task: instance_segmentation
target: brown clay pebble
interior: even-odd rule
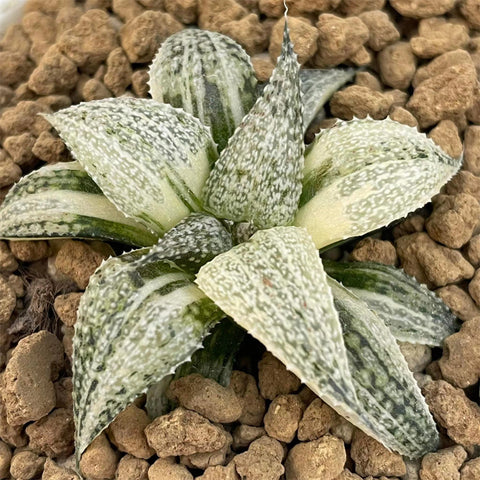
[[[14,479],[25,480],[30,480],[38,477],[38,475],[42,472],[45,461],[45,457],[40,456],[29,450],[25,450],[14,454],[11,460],[10,473]]]
[[[326,68],[338,65],[346,60],[358,51],[369,38],[370,34],[367,26],[358,17],[352,17],[344,19],[335,15],[325,13],[320,15],[316,24],[319,34],[317,52],[312,60],[317,68]]]
[[[198,26],[202,29],[217,31],[221,28],[221,26],[231,21],[239,20],[247,15],[247,10],[240,5],[234,0],[198,0]]]
[[[356,244],[351,254],[352,261],[373,262],[389,265],[395,265],[398,261],[395,248],[391,242],[372,238],[365,238]]]
[[[63,349],[59,340],[52,334],[45,330],[22,339],[14,350],[4,374],[5,387],[2,394],[6,409],[7,419],[11,425],[22,425],[27,422],[38,420],[46,415],[54,408],[56,401],[55,390],[52,380],[56,379],[59,371],[63,364]]]
[[[409,43],[400,41],[386,47],[378,54],[378,63],[380,71],[380,75],[383,83],[393,88],[400,89],[406,89],[410,84],[415,74],[417,61]]]
[[[335,411],[326,404],[321,399],[316,398],[306,409],[299,424],[298,433],[298,439],[301,441],[309,441],[318,439],[329,432],[330,428],[337,422],[338,416]]]
[[[218,466],[208,467],[204,472],[202,476],[196,477],[196,480],[241,480],[236,471],[235,465],[232,461],[229,465],[225,466]]]
[[[140,459],[127,454],[123,457],[121,459],[118,465],[115,477],[116,480],[148,480],[148,472],[150,465],[146,460]]]
[[[265,430],[269,436],[285,443],[290,443],[295,437],[304,409],[304,404],[298,395],[280,395],[271,402],[264,419]]]
[[[474,274],[474,269],[458,251],[445,247],[434,242],[427,234],[422,232],[403,236],[396,240],[396,246],[401,265],[407,274],[415,277],[420,283],[424,283],[436,287],[440,287],[463,280],[472,278]]]
[[[457,195],[438,195],[433,199],[434,211],[426,220],[425,227],[428,233],[432,239],[450,248],[459,248],[466,244],[471,237],[473,232],[480,220],[480,206],[475,198],[467,194],[459,194]]]
[[[326,435],[321,438],[310,442],[300,443],[296,445],[290,450],[285,464],[287,480],[317,480],[321,478],[323,480],[333,480],[343,472],[346,459],[346,454],[343,442],[337,438],[329,435]]]
[[[461,480],[475,480],[480,478],[480,457],[475,458],[469,461],[464,464],[461,470]]]
[[[449,120],[442,120],[429,132],[428,136],[448,154],[452,157],[457,158],[461,156],[463,151],[462,142],[459,135],[457,127],[453,121]]]
[[[0,188],[6,187],[18,181],[22,177],[22,172],[21,168],[10,159],[5,160],[0,162]]]
[[[180,407],[168,414],[156,418],[145,430],[148,443],[155,451],[160,458],[165,458],[170,456],[185,455],[217,451],[223,447],[225,443],[225,436],[221,427],[215,425],[197,413],[185,409]]]
[[[233,441],[232,446],[234,450],[244,449],[250,445],[253,441],[265,435],[266,435],[265,429],[262,427],[256,427],[248,425],[240,424],[233,432]]]
[[[420,473],[420,480],[435,480],[439,479],[452,480],[460,478],[459,469],[467,457],[467,452],[460,446],[455,446],[425,455],[422,460]]]
[[[241,478],[252,480],[279,480],[284,472],[284,468],[282,464],[283,453],[284,454],[282,445],[278,441],[267,436],[263,436],[251,443],[247,451],[239,455],[235,456],[233,460],[237,471]]]
[[[45,417],[31,424],[26,427],[26,432],[29,439],[29,444],[31,448],[53,458],[60,457],[66,457],[74,452],[74,426],[72,413],[62,407],[55,410]]]
[[[90,480],[114,480],[118,462],[118,454],[114,451],[104,433],[97,436],[84,452],[80,460],[80,469],[83,475]]]
[[[193,476],[184,465],[179,464],[175,463],[175,459],[165,458],[160,458],[153,463],[150,467],[148,471],[148,480],[163,480],[167,479],[176,480],[193,480]]]
[[[37,157],[42,160],[48,163],[55,163],[62,160],[66,151],[64,142],[59,138],[53,135],[49,132],[45,132],[47,131],[41,133],[39,137],[36,140],[34,145],[32,149],[32,153]]]
[[[361,71],[356,74],[355,79],[355,85],[366,87],[373,90],[380,92],[383,90],[382,85],[379,79],[373,74],[365,71]]]
[[[465,393],[462,389],[456,388],[442,380],[437,380],[429,383],[423,387],[423,393],[430,410],[438,424],[446,429],[449,437],[455,442],[463,446],[467,447],[480,444],[480,407],[466,397]]]
[[[167,13],[161,12],[147,11],[140,15],[132,19],[123,26],[120,33],[122,46],[130,62],[135,63],[147,63],[151,61],[163,41],[171,35],[181,30],[184,27],[173,17]]]
[[[60,295],[55,298],[54,305],[55,310],[58,315],[60,319],[64,324],[68,326],[72,326],[75,324],[77,317],[77,312],[79,304],[82,295],[79,291],[66,294]]]
[[[480,174],[480,126],[473,125],[468,127],[465,134],[465,139],[464,144],[465,150],[463,167],[470,172],[476,175]]]
[[[0,478],[5,479],[3,478],[8,478],[9,474],[10,463],[12,455],[10,447],[4,442],[0,440]]]
[[[130,63],[122,48],[119,47],[111,51],[107,59],[107,70],[104,77],[104,85],[116,96],[120,96],[125,93],[127,87],[131,84],[132,70]]]
[[[445,187],[445,193],[453,195],[460,193],[467,193],[471,195],[479,201],[480,201],[480,178],[471,173],[467,171],[461,170],[453,178]]]
[[[8,323],[15,308],[16,304],[16,297],[15,292],[6,280],[0,275],[0,324],[6,324]]]
[[[112,0],[112,10],[123,22],[127,22],[132,19],[142,14],[145,10],[137,1],[133,0]]]
[[[47,457],[44,468],[42,476],[42,480],[80,480],[76,473],[72,470],[61,466],[56,463],[51,459]],[[146,478],[141,480],[147,480]]]
[[[85,82],[82,89],[82,95],[85,101],[89,101],[98,100],[111,97],[111,93],[104,84],[104,83],[97,79],[93,78]]]
[[[12,253],[18,260],[25,262],[34,262],[48,257],[49,251],[48,245],[46,241],[38,240],[40,241],[25,241],[10,241],[9,246]]]
[[[43,113],[47,111],[45,107],[38,103],[31,101],[21,101],[14,107],[9,108],[3,112],[0,118],[0,129],[6,136],[17,135],[24,133],[30,133],[34,135],[38,135],[43,131],[50,130],[50,125],[47,120],[40,116],[39,113]]]
[[[184,24],[190,24],[195,23],[197,18],[197,14],[198,0],[165,0],[164,4],[165,10],[173,16],[180,22]]]
[[[262,396],[268,400],[272,400],[280,394],[287,394],[295,392],[300,388],[301,382],[293,373],[288,371],[282,363],[269,352],[263,353],[263,355],[258,365],[259,388]]]
[[[390,109],[389,116],[391,119],[403,124],[413,127],[418,128],[418,122],[414,116],[410,112],[404,108],[399,106],[394,106]]]
[[[94,250],[86,243],[78,241],[68,240],[63,244],[58,253],[55,261],[55,265],[58,271],[74,280],[80,289],[85,289],[88,284],[89,279],[96,269],[106,257]]]
[[[268,35],[266,30],[260,21],[258,15],[253,13],[238,20],[234,20],[226,23],[221,26],[219,31],[233,39],[243,47],[250,56],[264,51],[268,45]],[[293,30],[291,30],[292,39],[293,41]]]
[[[32,150],[36,140],[35,136],[29,133],[23,133],[23,134],[6,138],[3,146],[14,162],[23,169],[27,169],[35,164],[33,151]]]
[[[351,451],[351,456],[355,463],[355,470],[359,475],[364,476],[370,475],[375,476],[401,476],[406,474],[406,467],[401,455],[389,451],[380,443],[358,429],[353,436]]]
[[[145,411],[133,405],[131,405],[118,415],[108,428],[107,434],[112,444],[116,446],[120,451],[125,452],[137,458],[148,459],[154,454],[154,450],[148,445],[144,432],[145,428],[151,423]]]
[[[468,293],[456,285],[449,285],[435,291],[444,302],[452,311],[457,317],[464,321],[470,320],[480,315],[480,309],[474,302]]]
[[[350,120],[353,118],[365,118],[368,116],[378,120],[385,118],[387,116],[390,106],[388,99],[380,92],[375,91],[368,88],[355,85],[353,85],[333,94],[330,102],[331,114],[341,119]]]
[[[462,0],[459,6],[461,12],[470,25],[477,30],[480,29],[480,6],[477,0]]]
[[[224,387],[211,379],[205,378],[198,374],[192,374],[171,382],[168,392],[169,397],[184,407],[197,412],[212,421],[219,423],[230,423],[238,420],[242,413],[242,407],[239,400],[232,389]]]
[[[480,375],[480,316],[465,322],[459,332],[450,336],[445,339],[443,355],[440,359],[439,364],[444,379],[457,387],[466,388],[478,382]]]
[[[148,97],[149,87],[148,83],[149,79],[149,75],[147,70],[141,69],[133,72],[131,80],[133,92],[139,97],[144,98]]]
[[[260,54],[252,57],[252,63],[256,76],[259,81],[268,81],[274,69],[274,66],[268,54]]]
[[[247,425],[258,426],[262,424],[265,411],[265,401],[260,394],[254,377],[246,373],[239,371],[232,371],[230,386],[235,393],[242,407],[242,413],[238,420],[241,423]]]
[[[390,0],[390,5],[403,16],[415,18],[426,18],[444,14],[453,8],[457,0]]]

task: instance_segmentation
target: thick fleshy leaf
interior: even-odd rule
[[[364,234],[388,224],[427,203],[457,171],[461,164],[461,159],[452,159],[430,139],[413,128],[388,119],[379,121],[368,118],[363,120],[355,119],[349,122],[339,121],[334,127],[320,132],[306,155],[302,194],[295,224],[307,229],[319,249],[347,238]]]
[[[219,217],[241,222],[252,222],[257,228],[268,228],[274,226],[291,224],[297,209],[301,188],[304,149],[299,77],[299,66],[291,44],[286,25],[281,55],[269,83],[250,112],[244,119],[222,152],[207,181],[205,192],[205,208]]]
[[[300,78],[302,95],[303,113],[303,124],[305,132],[310,124],[333,94],[346,83],[353,79],[355,72],[355,68],[333,68],[331,69],[304,69],[300,71]]]
[[[168,400],[166,392],[171,381],[191,374],[196,373],[214,380],[225,387],[229,385],[235,360],[241,344],[245,337],[245,331],[230,319],[225,319],[214,327],[211,333],[204,341],[203,347],[194,353],[191,360],[181,365],[176,371],[174,375],[151,387],[147,392],[146,409],[151,418],[166,414],[175,407],[174,403]]]
[[[311,239],[305,230],[293,227],[277,227],[255,233],[248,242],[238,245],[228,252],[220,255],[200,269],[196,281],[202,290],[225,312],[257,339],[305,383],[330,404],[339,408],[346,401],[356,405],[356,397],[351,380],[341,328],[319,256]]]
[[[67,162],[43,167],[23,177],[9,192],[0,207],[0,238],[21,239],[31,239],[65,237],[90,238],[109,240],[139,246],[150,245],[156,241],[157,237],[136,221],[125,216],[104,196],[99,188],[77,162]]]
[[[76,430],[76,453],[78,458],[93,439],[132,401],[151,386],[174,372],[177,366],[189,360],[192,354],[202,346],[202,341],[214,324],[223,317],[223,313],[192,283],[192,277],[168,260],[147,262],[149,253],[145,249],[107,260],[91,278],[87,289],[82,298],[78,312],[74,341],[73,381],[74,415]]]
[[[384,322],[397,340],[405,342],[425,344],[433,346],[441,346],[445,338],[458,330],[458,323],[455,317],[438,296],[399,269],[392,266],[368,262],[335,262],[323,260],[323,264],[327,274],[340,282],[359,298],[365,302]]]
[[[185,29],[171,36],[163,43],[150,68],[150,92],[153,99],[179,107],[199,118],[204,124],[212,127],[212,134],[221,151],[226,145],[228,140],[237,126],[252,107],[256,99],[256,79],[250,58],[240,45],[230,38],[219,33],[195,29]]]
[[[192,212],[202,210],[202,190],[216,156],[216,149],[207,127],[203,126],[199,120],[179,109],[150,100],[121,97],[83,103],[46,116],[59,133],[72,153],[107,197],[126,215],[133,218],[158,234],[163,234]]]
[[[411,458],[417,458],[438,448],[439,438],[435,424],[418,386],[392,334],[379,317],[369,309],[366,303],[361,300],[333,279],[329,278],[328,282],[333,294],[343,330],[343,336],[348,354],[349,366],[359,402],[358,410],[346,411],[350,421],[389,448]]]
[[[183,220],[175,227],[165,234],[159,242],[151,249],[149,255],[144,260],[150,262],[152,261],[169,260],[174,262],[177,266],[190,273],[196,273],[201,266],[214,258],[219,254],[228,251],[233,245],[232,236],[222,223],[214,217],[201,213],[193,213]]]

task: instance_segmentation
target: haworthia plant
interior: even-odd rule
[[[416,457],[438,447],[439,439],[435,424],[424,401],[420,391],[392,334],[380,318],[362,301],[332,278],[327,281],[331,289],[342,327],[344,340],[348,356],[350,374],[358,399],[358,405],[355,410],[349,411],[349,405],[345,403],[345,414],[350,421],[385,445],[408,457]]]
[[[66,109],[46,117],[57,130],[75,157],[105,194],[124,214],[137,220],[155,233],[164,234],[192,211],[199,211],[202,207],[202,190],[216,156],[216,148],[208,129],[197,119],[182,110],[150,100],[123,97],[118,99],[107,99],[84,103]]]
[[[325,271],[367,304],[384,322],[397,340],[405,342],[425,344],[432,346],[442,346],[444,339],[457,331],[459,327],[456,318],[438,296],[399,269],[392,266],[369,262],[334,262],[323,260]]]
[[[75,329],[73,370],[74,386],[74,412],[76,428],[76,449],[81,453],[91,442],[115,417],[129,403],[155,383],[172,373],[181,363],[190,360],[192,354],[201,347],[203,338],[208,334],[209,328],[222,318],[223,314],[192,282],[193,278],[168,260],[150,261],[149,252],[143,256],[135,253],[107,260],[92,277],[80,304],[78,315],[79,321]]]
[[[204,124],[212,127],[212,135],[221,150],[225,147],[229,138],[256,100],[256,79],[250,58],[238,44],[228,37],[219,33],[194,29],[185,29],[171,36],[161,47],[150,68],[150,92],[153,99],[179,107],[199,118]]]
[[[89,176],[76,163],[39,170],[15,186],[0,209],[0,238],[38,238],[61,236],[108,239],[146,247],[107,261],[95,272],[81,301],[74,340],[74,403],[77,460],[87,446],[137,395],[154,386],[161,409],[163,394],[176,367],[190,359],[217,321],[229,314],[267,347],[334,408],[389,448],[415,458],[436,447],[437,436],[426,406],[383,321],[350,292],[328,282],[315,246],[327,248],[331,243],[380,227],[428,201],[461,165],[415,130],[388,120],[381,122],[368,119],[341,123],[320,133],[304,158],[302,101],[312,113],[330,92],[330,81],[300,90],[298,67],[286,26],[281,55],[269,84],[248,114],[254,82],[247,56],[235,42],[206,32],[185,32],[173,39],[156,59],[169,59],[150,71],[152,88],[166,88],[162,78],[175,79],[171,98],[157,96],[200,117],[154,100],[119,98],[81,104],[48,117]],[[228,366],[224,361],[226,344],[217,350],[214,343],[179,372],[195,367],[202,371],[210,365]],[[214,120],[225,117],[230,138],[219,159],[210,126],[219,143]],[[434,318],[419,310],[425,325],[423,342],[428,343],[436,326]],[[337,78],[338,73],[309,73],[308,78]],[[38,213],[39,225],[35,225],[30,210]],[[396,302],[410,301],[406,293]],[[208,74],[213,68],[218,82]],[[200,266],[196,287],[193,281]]]
[[[262,95],[231,138],[227,146],[222,152],[206,183],[205,194],[205,207],[217,216],[239,222],[245,221],[253,223],[256,227],[265,228],[292,223],[301,191],[304,147],[300,97],[299,68],[288,34],[288,28],[286,24],[282,52],[271,78]]]
[[[8,193],[2,204],[0,219],[0,236],[4,238],[20,238],[27,239],[34,238],[63,237],[94,238],[115,241],[138,246],[151,245],[158,237],[138,222],[125,216],[105,197],[100,189],[77,162],[69,162],[46,166],[23,177]]]
[[[455,174],[460,166],[461,160],[451,158],[430,139],[413,128],[396,122],[388,118],[380,122],[369,118],[364,120],[355,119],[349,122],[339,121],[334,127],[320,132],[306,154],[302,196],[295,224],[306,228],[312,236],[318,249],[350,237],[362,235],[385,225],[422,206],[431,199],[432,192],[438,192],[441,186]]]

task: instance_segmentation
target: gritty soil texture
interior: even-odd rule
[[[441,449],[413,462],[389,451],[342,418],[306,387],[274,357],[249,338],[241,352],[228,388],[195,374],[173,382],[167,394],[179,406],[166,416],[148,418],[142,397],[123,412],[86,450],[79,466],[88,480],[280,480],[350,480],[361,479],[480,480],[480,411],[478,390],[480,374],[480,227],[480,2],[473,0],[289,0],[290,30],[300,63],[306,68],[325,68],[343,65],[365,66],[352,83],[333,95],[327,107],[327,118],[314,123],[307,134],[308,141],[319,128],[331,125],[334,118],[372,117],[378,119],[389,117],[423,131],[455,158],[464,152],[463,170],[427,206],[391,228],[329,252],[329,257],[396,265],[435,291],[463,323],[459,332],[446,339],[444,349],[402,343],[401,348],[423,392],[441,433]],[[11,26],[0,43],[0,200],[21,176],[44,164],[72,160],[62,142],[39,113],[54,111],[79,102],[124,95],[148,97],[148,65],[164,39],[189,25],[222,32],[238,41],[250,55],[259,81],[268,80],[281,47],[284,0],[29,0],[20,24]],[[114,252],[107,243],[69,240],[0,242],[0,479],[74,480],[71,356],[78,303],[93,271]]]

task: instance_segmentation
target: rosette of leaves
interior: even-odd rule
[[[154,385],[160,394],[177,367],[191,360],[199,371],[219,353],[217,373],[229,359],[221,331],[227,316],[261,342],[332,408],[389,448],[412,458],[436,448],[438,436],[432,417],[394,338],[439,345],[455,327],[454,318],[436,297],[391,269],[363,271],[359,277],[329,264],[330,278],[325,271],[318,252],[337,242],[375,230],[424,205],[459,168],[461,160],[451,158],[417,130],[390,120],[354,119],[320,132],[306,151],[303,138],[306,123],[312,119],[333,92],[352,77],[353,70],[342,69],[300,72],[286,26],[282,51],[269,83],[259,92],[249,58],[239,45],[221,34],[196,30],[180,31],[163,44],[150,70],[152,99],[117,98],[84,103],[47,116],[77,161],[44,167],[24,177],[8,194],[0,210],[0,237],[5,238],[71,237],[110,240],[142,248],[105,261],[91,278],[79,308],[74,340],[73,375],[77,457],[134,398]],[[206,337],[217,323],[217,331],[204,356],[198,354]],[[403,312],[387,324],[388,313],[403,308]],[[414,312],[407,325],[401,325],[406,312]]]

